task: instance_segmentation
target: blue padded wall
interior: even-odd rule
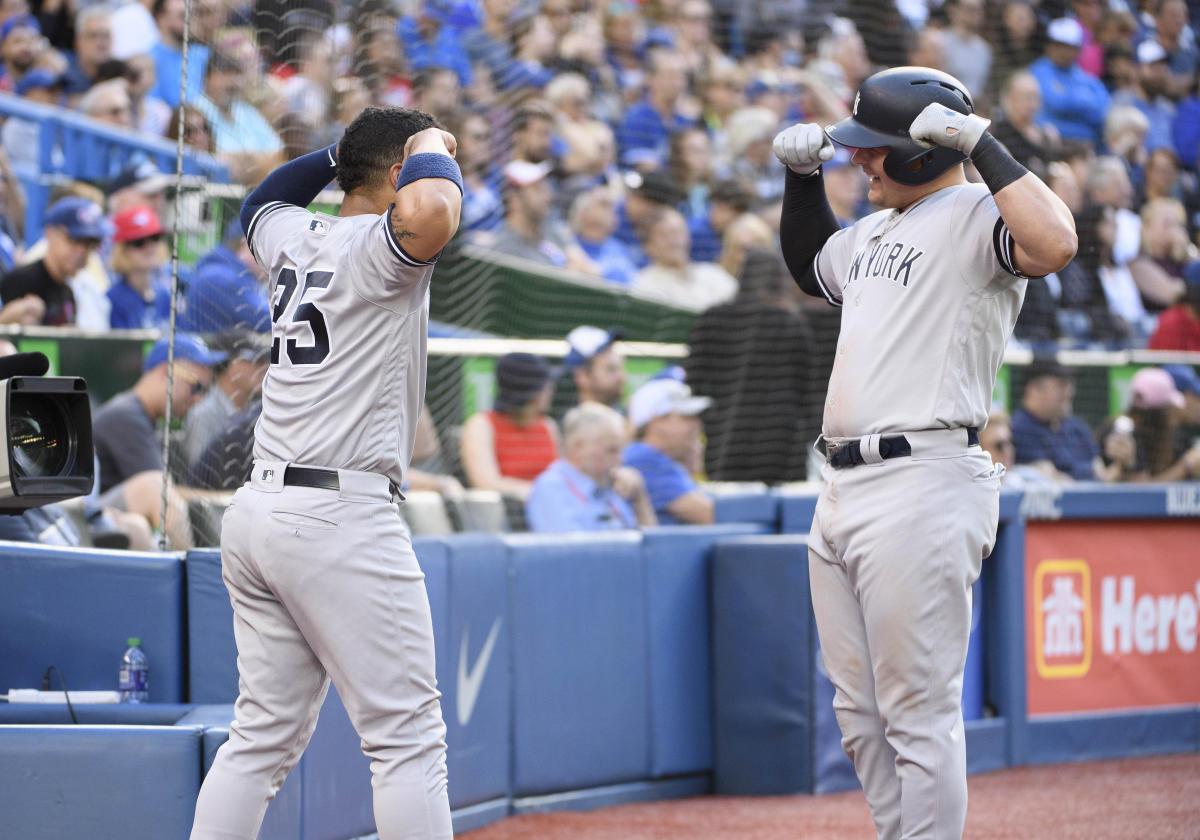
[[[289,775],[281,789],[270,803],[258,836],[258,840],[304,840],[302,825],[302,804],[304,769],[303,760]],[[229,726],[234,717],[234,708],[232,704],[195,706],[176,722],[178,726],[203,726],[202,749],[203,759],[202,763],[203,775],[207,775],[220,746],[228,740]]]
[[[802,494],[794,493],[784,493],[779,495],[779,510],[780,532],[786,534],[809,534],[818,496],[816,492]]]
[[[157,703],[177,703],[185,700],[184,595],[183,566],[179,555],[54,548],[12,543],[0,546],[0,687],[40,687],[43,672],[50,664],[58,665],[72,690],[115,690],[127,637],[140,637],[150,665],[150,700]],[[56,676],[51,685],[60,688]]]
[[[452,809],[508,796],[510,789],[511,749],[511,622],[508,612],[508,548],[497,534],[461,534],[447,536],[449,598],[448,635],[436,639],[443,716],[447,726],[449,793]]]
[[[765,490],[718,494],[714,500],[714,518],[716,523],[753,523],[765,526],[773,532],[778,529],[780,505],[778,493]]]
[[[198,727],[2,726],[0,734],[0,835],[23,840],[60,840],[85,837],[89,840],[187,840],[200,784],[201,731]]]
[[[375,832],[369,759],[362,753],[360,739],[354,730],[336,689],[332,685],[320,713],[317,727],[297,769],[301,774],[301,821],[305,838],[341,838],[358,837]]]
[[[238,680],[232,610],[227,590],[221,577],[221,557],[218,549],[200,549],[187,552],[185,559],[188,612],[189,701],[199,704],[213,704],[232,703],[237,697]]]
[[[714,786],[717,793],[765,795],[811,791],[813,632],[808,578],[807,539],[799,536],[728,537],[715,542],[712,555],[713,714],[714,726]]]
[[[578,789],[649,777],[646,608],[639,534],[631,533],[577,535],[513,535],[505,538],[510,550],[510,605],[513,667],[513,785],[516,796]]]
[[[705,527],[664,526],[643,531],[642,553],[645,565],[650,693],[650,775],[654,778],[712,770],[712,739],[709,601],[710,597],[709,554],[713,541],[719,537],[762,533],[763,526],[730,524]]]

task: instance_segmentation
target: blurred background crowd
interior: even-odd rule
[[[164,329],[175,302],[181,330],[222,338],[196,384],[225,394],[204,418],[204,446],[227,432],[241,459],[256,410],[253,384],[216,384],[234,358],[248,363],[239,375],[262,379],[261,337],[270,328],[270,291],[234,222],[218,232],[216,246],[180,267],[173,301],[171,172],[137,154],[90,183],[65,175],[68,152],[44,136],[48,118],[81,118],[98,131],[179,141],[190,154],[214,158],[243,190],[283,161],[337,141],[343,128],[367,105],[404,105],[430,112],[456,135],[465,189],[459,244],[591,281],[695,315],[679,392],[657,400],[704,400],[668,417],[699,417],[693,441],[671,443],[687,475],[774,483],[813,477],[800,442],[815,439],[836,324],[796,291],[780,259],[777,237],[784,173],[769,149],[776,131],[799,120],[828,124],[848,114],[859,82],[878,69],[908,63],[940,68],[962,79],[999,140],[1062,198],[1075,214],[1080,246],[1076,259],[1059,274],[1031,280],[1012,348],[1042,354],[1066,349],[1200,351],[1200,82],[1196,0],[443,0],[0,0],[0,324]],[[1012,463],[1039,462],[1041,476],[1115,480],[1196,478],[1200,456],[1190,456],[1195,371],[1185,366],[1169,372],[1101,425],[1062,433],[1073,371],[1039,371],[1030,382],[1065,382],[1055,399],[1034,397],[993,422],[1019,440]],[[589,409],[569,422],[563,413],[578,397],[630,413],[623,393],[587,397],[569,388],[572,400],[514,416],[515,405],[455,430],[449,457],[438,455],[448,431],[432,432],[413,485],[456,494],[463,486],[495,489],[526,503],[536,476],[584,434],[611,431],[611,417]],[[844,224],[871,212],[862,175],[842,150],[823,168],[831,206]],[[1053,464],[1018,445],[1040,425],[1072,437],[1077,464]],[[178,473],[208,488],[239,481],[234,457],[205,473],[194,441]],[[497,441],[517,430],[533,441],[539,464],[497,463]],[[49,185],[39,231],[26,229],[28,183]],[[1172,426],[1152,432],[1140,410],[1170,409]],[[551,377],[526,358],[507,376]],[[646,508],[624,509],[604,521],[643,522]],[[623,481],[630,498],[656,490],[644,471],[640,490]],[[1154,437],[1171,439],[1169,454],[1148,453]],[[527,432],[534,419],[554,416],[553,429]],[[659,505],[658,519],[681,518]]]
[[[644,0],[359,0],[348,4],[319,0],[130,0],[95,4],[80,0],[7,0],[0,8],[0,89],[32,103],[76,112],[124,131],[174,139],[221,160],[235,183],[252,184],[285,159],[336,141],[343,127],[367,104],[411,105],[436,115],[457,137],[467,188],[461,237],[494,250],[584,273],[696,312],[733,297],[746,247],[772,242],[784,182],[768,146],[779,128],[798,120],[828,123],[845,115],[859,82],[876,69],[910,62],[943,69],[961,79],[1015,156],[1050,184],[1076,214],[1081,243],[1077,259],[1061,273],[1032,283],[1016,337],[1028,346],[1200,348],[1197,291],[1189,294],[1185,266],[1197,258],[1200,206],[1196,172],[1200,125],[1194,4],[1183,0],[943,0]],[[114,171],[100,194],[66,184],[101,206],[113,229],[87,261],[92,296],[121,280],[150,300],[143,276],[164,263],[160,250],[144,243],[161,232],[163,209],[148,191],[135,206],[117,197],[130,178]],[[10,115],[0,134],[4,151],[0,268],[7,272],[40,254],[24,240],[18,174],[47,176],[34,121]],[[847,223],[867,212],[860,175],[841,155],[825,167],[834,212]],[[76,315],[27,301],[0,320],[104,326],[88,301],[76,300]],[[138,313],[110,306],[110,326],[125,327]],[[137,226],[116,217],[129,206],[149,207]],[[6,304],[25,287],[6,282]],[[186,33],[187,79],[181,81]]]

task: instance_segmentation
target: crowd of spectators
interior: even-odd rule
[[[1033,280],[1015,340],[1030,347],[1194,347],[1200,333],[1184,280],[1186,265],[1196,260],[1200,213],[1196,171],[1200,124],[1194,5],[1184,0],[944,0],[937,2],[802,0],[734,5],[718,0],[652,0],[599,4],[584,0],[357,0],[353,3],[195,0],[188,20],[187,83],[182,85],[185,0],[37,3],[15,0],[0,11],[0,89],[34,102],[67,108],[130,132],[182,138],[189,147],[218,156],[237,183],[252,184],[282,159],[333,142],[344,125],[366,104],[406,104],[431,112],[457,135],[466,188],[461,238],[539,263],[588,274],[695,312],[734,298],[745,248],[772,241],[784,182],[769,147],[774,133],[795,120],[826,122],[845,116],[860,81],[880,67],[911,63],[937,67],[960,77],[1013,154],[1048,182],[1078,216],[1081,245],[1076,262],[1057,275]],[[847,224],[867,212],[860,175],[842,156],[827,165],[834,213]],[[27,172],[39,163],[38,124],[12,116],[2,129],[6,171]],[[16,181],[6,177],[0,269],[25,264]],[[37,314],[27,303],[0,315],[0,321],[70,323],[58,306]],[[110,284],[141,282],[113,264],[112,236],[98,247]],[[157,305],[153,278],[143,292],[151,325]],[[136,273],[144,273],[155,249],[145,244]]]

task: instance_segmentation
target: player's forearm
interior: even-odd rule
[[[819,172],[809,176],[802,176],[788,169],[786,173],[785,189],[780,222],[780,240],[783,256],[793,277],[802,290],[813,296],[822,296],[811,268],[814,260],[828,238],[840,229],[824,190],[823,177]]]
[[[277,201],[304,207],[311,203],[336,175],[336,144],[325,149],[318,150],[285,163],[270,174],[246,197],[241,210],[241,219],[244,232],[248,230],[255,213],[266,204]]]

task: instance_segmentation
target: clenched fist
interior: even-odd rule
[[[909,130],[910,135],[915,142],[925,147],[940,146],[959,150],[969,155],[990,124],[989,120],[974,114],[964,114],[938,103],[931,103],[925,107],[912,123]]]
[[[833,158],[835,151],[833,145],[820,126],[813,123],[798,123],[787,128],[777,134],[772,145],[773,152],[779,160],[797,174],[808,175],[816,171],[822,164]]]

